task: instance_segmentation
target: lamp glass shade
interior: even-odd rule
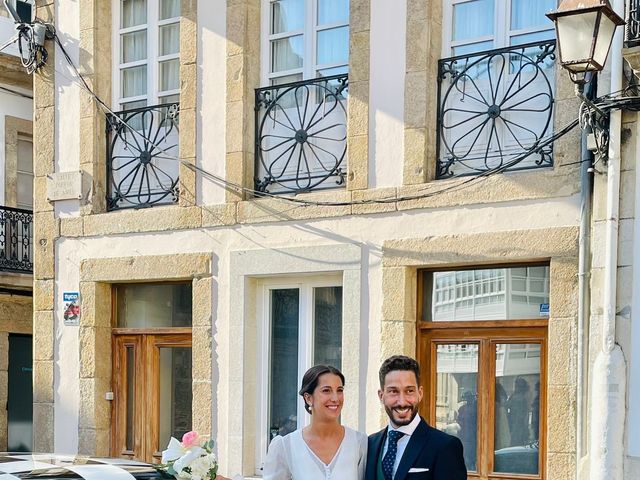
[[[589,69],[590,60],[592,59],[593,51],[594,38],[596,31],[599,14],[597,11],[589,11],[584,13],[569,15],[561,15],[557,17],[556,24],[558,42],[560,46],[560,61],[567,69],[578,71]],[[608,44],[605,53],[605,57],[608,49]]]
[[[607,15],[601,14],[600,26],[598,30],[595,48],[593,55],[593,59],[595,63],[603,67],[605,63],[613,38],[617,25]]]

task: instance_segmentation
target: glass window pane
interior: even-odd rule
[[[167,95],[159,98],[159,103],[161,104],[165,104],[178,103],[180,98],[180,94],[175,94],[173,95]]]
[[[272,58],[272,72],[276,72],[289,70],[302,67],[303,65],[303,52],[304,48],[302,35],[300,35],[273,41],[271,42]]]
[[[552,28],[547,30],[543,30],[536,32],[525,34],[511,36],[510,41],[510,45],[514,46],[519,45],[541,41],[549,40],[555,38],[555,32]],[[525,50],[525,52],[536,53],[535,48],[530,50]]]
[[[192,422],[192,361],[191,348],[179,347],[164,347],[159,349],[159,375],[160,381],[159,390],[159,444],[155,446],[159,451],[167,445],[171,437],[181,439],[184,434],[191,430]]]
[[[453,8],[453,41],[459,41],[493,34],[494,22],[494,0],[472,0],[472,1],[456,4]]]
[[[143,60],[147,58],[147,31],[145,30],[138,31],[124,34],[121,35],[121,57],[120,59],[121,63],[127,63],[129,62]]]
[[[145,65],[128,68],[121,70],[121,83],[122,81],[121,89],[122,93],[121,94],[122,98],[144,95],[147,93],[147,66]]]
[[[318,25],[321,25],[337,23],[348,23],[349,19],[349,0],[317,0],[317,19]]]
[[[180,0],[160,0],[160,20],[168,19],[170,18],[179,17],[181,13],[180,10]]]
[[[540,414],[540,344],[496,344],[495,398],[494,471],[502,473],[525,474],[538,474],[539,464]]]
[[[289,83],[297,82],[302,80],[302,74],[295,74],[291,75],[288,75],[272,78],[271,83],[273,85],[281,85]]]
[[[26,173],[33,173],[33,145],[31,137],[22,137],[22,136],[18,138],[17,147],[17,167],[18,171]]]
[[[271,34],[277,34],[304,28],[305,6],[305,0],[276,0],[271,3]]]
[[[160,80],[159,90],[164,91],[176,89],[179,89],[180,85],[180,75],[179,77],[180,68],[179,59],[175,59],[171,60],[165,61],[159,63],[159,82]]]
[[[492,49],[493,47],[493,41],[486,41],[484,42],[479,42],[458,46],[452,48],[452,56],[467,55]],[[478,70],[487,70],[486,63],[487,62],[483,62],[481,67],[478,67]]]
[[[322,287],[314,288],[314,364],[329,364],[341,370],[342,346],[342,287]]]
[[[478,367],[478,344],[446,344],[437,346],[436,353],[436,371],[437,375],[436,390],[436,427],[441,430],[457,437],[461,440],[464,448],[464,458],[468,471],[477,471],[477,424],[478,416],[477,393]]]
[[[134,420],[135,402],[136,369],[135,356],[135,351],[133,346],[126,346],[126,420],[126,444],[125,448],[131,452],[134,448],[134,430],[135,424]]]
[[[276,435],[284,435],[293,431],[297,428],[297,385],[299,313],[299,289],[273,289],[271,293],[271,334],[270,357],[270,372],[269,431],[269,443]]]
[[[117,286],[117,322],[119,327],[138,328],[181,327],[189,327],[192,323],[191,313],[192,309],[192,287],[190,283],[173,285],[159,284],[130,284]]]
[[[180,45],[180,34],[179,23],[172,23],[174,24],[163,25],[159,27],[159,55],[167,55],[179,53]]]
[[[474,321],[524,319],[532,319],[547,315],[549,299],[549,266],[540,267],[483,269],[458,271],[425,272],[425,308],[423,312],[423,321]],[[536,276],[532,278],[532,271]]]
[[[340,63],[348,63],[349,47],[349,27],[341,27],[332,29],[319,31],[317,35],[317,57],[316,61],[318,65],[322,65]]]
[[[28,173],[20,173],[20,171],[17,175],[17,206],[20,208],[25,208],[30,209],[33,205],[33,175]]]
[[[135,26],[145,24],[147,20],[147,4],[146,0],[121,0],[121,28],[126,28]]]
[[[557,8],[557,0],[511,0],[511,29],[517,29],[541,27],[547,27],[552,23],[544,14]]]

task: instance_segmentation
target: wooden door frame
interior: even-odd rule
[[[125,329],[121,328],[112,330],[113,368],[113,384],[114,400],[112,404],[112,418],[111,455],[115,457],[123,456],[149,462],[160,459],[162,445],[158,445],[159,439],[158,419],[160,407],[158,386],[160,377],[159,368],[159,348],[172,347],[192,348],[192,328],[142,329]],[[127,404],[127,374],[126,349],[130,346],[134,347],[135,377],[134,396],[134,419],[133,450],[126,450]],[[148,417],[139,413],[138,404],[147,412],[151,412],[151,421],[144,422]],[[136,452],[142,452],[138,458]]]

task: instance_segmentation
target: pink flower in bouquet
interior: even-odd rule
[[[182,438],[182,446],[187,449],[196,445],[198,445],[199,439],[199,435],[197,432],[193,431],[188,431],[190,432],[185,433]]]

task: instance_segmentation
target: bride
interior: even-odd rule
[[[325,365],[316,365],[305,373],[299,394],[303,397],[305,409],[311,416],[310,425],[284,436],[276,436],[270,444],[263,471],[263,480],[363,480],[366,463],[367,438],[364,434],[341,425],[339,420],[344,400],[344,376],[337,368]]]

